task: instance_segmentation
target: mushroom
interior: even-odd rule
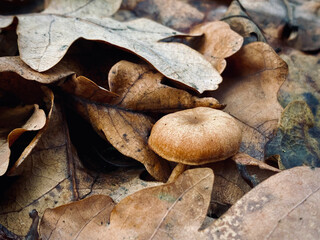
[[[169,182],[176,178],[178,174],[184,171],[187,165],[199,165],[224,160],[232,156],[238,152],[240,146],[242,135],[241,129],[236,120],[231,116],[223,111],[206,107],[199,107],[191,109],[185,110],[166,115],[156,122],[152,129],[148,140],[148,144],[152,150],[160,156],[167,160],[178,163],[171,176]]]

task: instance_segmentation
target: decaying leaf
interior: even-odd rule
[[[7,170],[9,165],[10,155],[10,148],[17,139],[24,133],[28,131],[35,131],[39,130],[45,126],[46,120],[46,116],[44,111],[41,108],[40,110],[38,105],[34,104],[35,105],[29,105],[13,107],[0,107],[1,116],[0,119],[0,175],[4,175]]]
[[[236,162],[237,166],[238,169],[244,179],[251,183],[252,186],[254,187],[266,179],[275,174],[279,172],[280,172],[280,170],[252,157],[244,153],[238,153],[232,157],[232,160]]]
[[[315,0],[306,1],[302,0],[292,1],[294,0],[271,0],[273,1],[265,0],[261,1],[249,0],[239,0],[240,3],[247,12],[261,28],[271,35],[272,38],[282,38],[286,44],[295,48],[305,51],[320,50],[320,23],[319,12],[318,12],[320,5],[319,1]]]
[[[220,216],[230,208],[234,204],[246,193],[251,190],[251,186],[243,179],[239,171],[235,162],[229,159],[222,161],[218,162],[204,165],[204,167],[211,168],[214,172],[215,179],[211,196],[209,212],[212,215]]]
[[[287,105],[282,114],[277,134],[272,140],[267,143],[266,150],[268,155],[279,155],[279,166],[284,169],[291,168],[297,166],[303,166],[320,167],[320,144],[317,139],[312,137],[308,130],[314,126],[314,117],[311,110],[305,101],[293,101]]]
[[[166,26],[171,27],[177,30],[184,31],[188,29],[193,25],[201,22],[204,17],[204,13],[201,12],[196,8],[184,1],[176,0],[168,0],[164,1],[160,0],[145,0],[141,1],[135,6],[134,11],[138,16],[150,18]]]
[[[229,57],[238,51],[241,47],[243,43],[243,37],[238,34],[230,29],[230,27],[227,23],[220,21],[210,22],[198,25],[191,29],[191,34],[204,34],[204,38],[201,43],[199,48],[196,49],[205,56],[208,61],[212,64],[219,73],[222,73],[226,66],[226,62],[225,58]]]
[[[49,89],[38,84],[24,79],[15,73],[11,72],[0,72],[0,90],[1,94],[0,98],[1,106],[1,133],[1,168],[0,175],[3,175],[7,171],[9,164],[9,159],[11,162],[11,167],[20,165],[28,155],[38,142],[42,134],[45,130],[50,117],[53,100],[53,93]]]
[[[230,208],[228,212],[202,232],[203,236],[192,239],[290,239],[317,239],[319,236],[319,210],[320,168],[312,169],[308,167],[297,167],[277,174],[264,181],[248,193],[234,205]]]
[[[277,93],[280,87],[285,80],[287,73],[287,65],[273,50],[269,45],[261,42],[257,42],[246,45],[242,49],[234,55],[229,58],[227,72],[223,83],[217,91],[213,92],[213,96],[217,98],[220,102],[227,105],[225,111],[238,119],[243,128],[243,141],[240,152],[244,152],[260,160],[264,158],[264,145],[272,135],[277,126],[282,110],[282,108],[278,102],[277,97]]]
[[[159,112],[168,113],[180,110],[202,106],[205,107],[211,107],[220,109],[224,107],[215,99],[211,97],[203,98],[196,97],[188,93],[188,92],[167,86],[161,83],[164,77],[164,76],[156,71],[148,65],[136,64],[125,61],[121,61],[112,67],[109,73],[109,81],[110,91],[119,95],[120,97],[113,100],[111,103],[116,106],[136,111],[147,112]]]
[[[232,30],[233,30],[239,34],[243,37],[244,37],[244,44],[248,44],[248,43],[257,41],[266,42],[266,39],[264,35],[260,29],[256,24],[247,14],[244,10],[239,1],[235,0],[233,0],[233,1],[230,5],[222,20],[229,24]]]
[[[79,160],[72,148],[68,135],[68,131],[65,120],[61,112],[60,105],[54,105],[52,114],[48,128],[33,151],[23,163],[21,167],[23,170],[19,177],[2,177],[0,181],[1,186],[0,197],[0,222],[6,227],[17,234],[25,236],[29,228],[31,221],[27,214],[36,207],[41,217],[45,209],[55,207],[95,194],[105,194],[110,196],[117,202],[128,195],[146,187],[159,185],[161,183],[155,182],[148,182],[139,178],[142,171],[141,169],[132,169],[130,170],[120,169],[111,173],[106,173],[88,170]]]
[[[54,14],[56,10],[50,8],[42,13],[29,15],[20,15],[17,17],[19,21],[17,28],[19,50],[21,59],[32,68],[41,72],[50,69],[60,61],[74,41],[80,38],[91,40],[99,40],[124,49],[136,54],[149,62],[158,70],[168,78],[182,83],[192,88],[201,93],[206,90],[216,90],[222,79],[218,72],[199,53],[183,44],[172,42],[160,42],[160,40],[177,35],[186,35],[147,19],[139,19],[128,22],[119,22],[110,18],[101,18],[97,15],[90,14],[101,0],[91,1],[96,4],[86,4],[78,11],[74,11],[67,9],[67,14]],[[81,11],[81,17],[72,15]]]
[[[109,197],[105,195],[95,195],[82,200],[71,203],[52,209],[47,209],[45,212],[40,225],[40,235],[43,240],[56,239],[54,240],[63,239],[65,240],[70,239],[89,239],[98,238],[94,235],[99,231],[103,231],[109,223],[110,214],[114,206],[113,200]]]
[[[47,210],[41,222],[40,229],[42,239],[88,239],[88,237],[98,239],[104,239],[112,237],[112,239],[125,239],[127,238],[144,239],[154,238],[159,239],[167,239],[168,234],[172,238],[183,233],[174,231],[177,229],[187,229],[187,224],[192,225],[192,229],[187,230],[197,231],[200,227],[205,217],[207,210],[209,204],[213,181],[213,174],[211,170],[206,168],[187,170],[174,182],[156,187],[148,188],[135,193],[129,196],[116,205],[110,214],[112,203],[111,199],[104,196],[94,196],[90,198],[51,210]],[[94,207],[95,214],[87,208],[89,202],[94,203]],[[85,216],[79,217],[79,210]],[[110,215],[110,224],[106,225],[108,222]],[[87,210],[81,211],[82,208]]]
[[[151,150],[147,144],[147,140],[154,122],[154,119],[144,114],[144,112],[170,112],[198,106],[205,106],[215,108],[222,108],[223,106],[218,103],[217,100],[211,97],[205,98],[198,98],[182,90],[177,89],[161,84],[164,75],[159,73],[149,66],[136,64],[125,61],[121,61],[110,70],[109,81],[110,91],[118,95],[118,98],[113,98],[108,104],[104,104],[88,101],[88,99],[73,99],[75,107],[80,114],[92,124],[98,134],[105,138],[116,148],[123,154],[139,161],[144,164],[149,173],[158,180],[162,181],[166,181],[170,173],[170,169],[167,162],[158,156]],[[72,88],[68,88],[69,93],[75,90]]]

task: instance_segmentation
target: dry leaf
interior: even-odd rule
[[[233,30],[239,34],[243,37],[244,37],[244,44],[247,44],[251,42],[259,41],[263,42],[267,42],[262,32],[258,26],[256,24],[247,14],[244,10],[239,1],[235,0],[230,4],[230,5],[222,20],[229,24],[232,30]]]
[[[24,133],[28,131],[35,131],[39,130],[45,126],[46,120],[46,116],[44,111],[36,104],[32,105],[29,105],[13,107],[0,107],[1,116],[0,121],[1,128],[0,129],[0,175],[4,175],[7,170],[9,165],[10,155],[10,148],[17,139]]]
[[[42,239],[86,239],[91,238],[100,239],[104,239],[112,237],[112,239],[125,239],[129,238],[140,239],[154,238],[159,239],[168,239],[164,236],[170,235],[173,236],[182,233],[176,233],[172,230],[176,227],[181,229],[185,227],[185,219],[192,223],[192,230],[197,231],[200,227],[205,217],[209,203],[213,180],[213,174],[211,170],[206,168],[196,169],[185,171],[175,182],[151,188],[144,189],[129,196],[116,205],[110,214],[113,201],[105,196],[94,196],[90,198],[54,209],[46,211],[40,225],[40,231]],[[94,204],[94,211],[88,209],[88,203]]]
[[[144,112],[161,112],[168,113],[180,110],[202,106],[205,107],[209,107],[221,109],[223,106],[215,99],[211,97],[205,98],[200,98],[193,96],[186,91],[167,86],[161,83],[164,77],[163,75],[159,73],[149,66],[147,65],[136,64],[125,61],[121,61],[113,66],[109,73],[109,81],[110,91],[119,95],[120,97],[115,99],[111,102],[113,105],[132,110]]]
[[[264,145],[272,135],[277,126],[282,110],[282,108],[278,102],[277,97],[277,93],[280,87],[285,80],[288,71],[286,63],[273,51],[271,47],[264,43],[260,42],[256,42],[247,45],[234,55],[230,57],[228,62],[229,66],[223,83],[218,90],[212,94],[221,102],[227,105],[225,111],[235,117],[243,127],[243,140],[240,152],[244,152],[260,160],[264,158]]]
[[[319,200],[320,196],[319,192],[320,172],[318,168],[312,169],[308,167],[297,167],[277,174],[264,181],[244,196],[243,198],[230,208],[228,212],[206,229],[205,229],[200,237],[194,239],[266,239],[317,239],[319,236]]]
[[[318,9],[319,9],[320,5],[319,1],[315,0],[308,1],[300,0],[296,1],[288,0],[284,1],[280,0],[265,1],[244,0],[240,0],[240,3],[247,12],[261,28],[271,35],[272,38],[281,38],[290,46],[305,51],[309,51],[318,50],[320,47],[320,21]]]
[[[230,27],[227,23],[219,21],[214,22],[209,22],[202,24],[198,25],[191,29],[190,34],[204,34],[204,38],[201,43],[200,47],[196,49],[204,55],[207,59],[215,68],[221,74],[227,65],[225,58],[229,57],[238,51],[241,47],[243,42],[243,38],[238,34],[230,29]]]
[[[239,171],[235,162],[228,158],[227,160],[209,164],[203,166],[208,167],[214,171],[215,179],[212,192],[209,211],[211,215],[215,214],[216,216],[220,216],[226,211],[235,203],[246,193],[252,189],[247,182],[243,179]]]
[[[66,77],[74,73],[73,71],[69,69],[66,65],[62,64],[60,64],[53,68],[45,72],[41,73],[38,72],[32,69],[28,66],[17,56],[13,56],[11,57],[1,57],[0,60],[0,72],[14,72],[24,78],[24,79],[36,81],[41,83],[48,84],[57,81]]]
[[[100,40],[127,50],[138,55],[149,62],[165,76],[193,88],[200,93],[206,90],[215,90],[222,79],[218,73],[199,53],[188,47],[179,43],[160,42],[160,40],[177,35],[184,35],[150,20],[144,19],[140,19],[125,23],[119,22],[110,18],[100,18],[93,15],[84,15],[95,10],[96,5],[92,4],[87,4],[80,10],[83,14],[81,18],[72,16],[72,13],[64,15],[51,14],[50,9],[46,12],[40,14],[24,15],[18,16],[19,21],[17,29],[19,50],[21,59],[32,68],[41,72],[49,69],[58,63],[66,53],[71,44],[76,40],[80,38],[91,40]]]
[[[280,172],[280,170],[252,157],[244,153],[239,153],[232,157],[232,160],[236,162],[239,171],[244,179],[251,183],[252,186],[254,187],[271,176],[279,172]]]
[[[28,213],[36,207],[41,217],[45,209],[59,206],[68,203],[73,200],[77,200],[93,194],[106,194],[112,197],[117,202],[128,195],[146,187],[159,185],[161,183],[155,182],[147,182],[139,178],[142,171],[141,169],[134,169],[128,170],[122,169],[109,173],[98,172],[89,170],[82,165],[72,148],[68,135],[68,130],[59,105],[55,105],[52,114],[47,131],[43,135],[34,150],[22,164],[23,171],[19,178],[7,177],[2,177],[0,183],[0,222],[10,230],[20,235],[26,235],[31,223]]]
[[[184,31],[188,29],[193,25],[201,22],[204,18],[204,14],[198,10],[198,9],[183,1],[175,0],[168,0],[164,1],[160,0],[144,0],[146,1],[141,1],[135,6],[134,12],[140,17],[145,17],[150,18],[166,26],[171,27],[177,30]]]
[[[314,117],[311,110],[305,101],[293,101],[287,105],[282,114],[276,136],[266,144],[266,151],[268,155],[277,155],[280,157],[279,161],[279,165],[282,169],[286,169],[298,166],[303,166],[320,167],[320,142],[309,133],[309,129],[314,126]]]
[[[161,84],[162,75],[149,66],[136,64],[125,61],[121,61],[110,70],[109,83],[111,92],[120,95],[107,104],[102,104],[88,101],[88,99],[73,99],[75,107],[80,114],[92,124],[98,134],[105,138],[116,148],[123,154],[135,159],[144,164],[149,173],[158,180],[162,181],[166,181],[170,173],[170,169],[167,162],[155,154],[147,145],[147,140],[151,129],[155,120],[140,112],[170,112],[198,106],[206,106],[216,108],[223,107],[213,98],[198,98],[193,96],[185,91],[177,89]],[[73,92],[74,88],[68,88],[69,93]]]
[[[56,239],[54,240],[63,239],[93,239],[97,231],[102,231],[98,228],[105,229],[107,224],[109,224],[109,220],[110,214],[114,206],[114,202],[110,197],[103,195],[94,195],[83,200],[71,203],[52,209],[47,209],[45,212],[40,224],[40,235],[43,240]]]

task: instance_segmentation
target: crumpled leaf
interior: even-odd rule
[[[235,0],[233,0],[233,1],[230,5],[227,11],[221,20],[229,24],[231,29],[239,34],[243,37],[244,37],[244,44],[247,44],[251,42],[259,41],[263,42],[267,42],[265,37],[261,30],[260,29],[256,24],[247,14],[244,10],[239,1]]]
[[[107,104],[103,104],[79,99],[72,100],[75,107],[80,114],[91,123],[97,133],[107,140],[123,154],[135,159],[144,164],[149,173],[158,180],[162,181],[166,181],[170,173],[169,163],[157,155],[148,147],[147,140],[151,129],[155,121],[154,119],[142,113],[145,112],[170,112],[198,106],[206,106],[216,108],[224,107],[213,98],[198,98],[193,96],[185,91],[177,89],[161,84],[162,75],[149,66],[136,64],[125,61],[121,61],[110,70],[109,79],[110,90],[120,97],[114,98]],[[74,89],[69,87],[67,92],[71,93]]]
[[[280,170],[252,157],[244,153],[238,153],[232,157],[232,160],[236,162],[239,171],[244,179],[251,183],[251,186],[255,187],[257,185],[271,176],[279,172],[280,172]]]
[[[12,56],[8,57],[1,57],[0,60],[0,72],[14,72],[24,78],[24,79],[36,81],[41,83],[48,84],[64,78],[74,73],[74,71],[70,70],[67,66],[63,64],[59,64],[53,68],[46,71],[42,73],[40,73],[34,70],[29,67],[17,56]]]
[[[110,173],[89,170],[82,165],[72,147],[69,139],[67,126],[59,104],[55,104],[52,111],[52,115],[47,129],[44,133],[34,150],[22,164],[21,168],[23,171],[19,177],[8,177],[4,176],[0,178],[0,222],[11,231],[17,234],[24,236],[27,234],[31,221],[28,214],[32,209],[36,208],[41,217],[45,209],[55,207],[95,194],[105,194],[110,196],[117,202],[128,195],[146,187],[159,185],[159,182],[148,182],[140,179],[141,169],[129,169],[131,170],[119,169]]]
[[[40,235],[43,240],[56,239],[90,239],[97,238],[94,236],[97,229],[104,229],[109,224],[110,218],[110,214],[115,205],[112,199],[105,195],[95,195],[85,199],[67,204],[53,209],[47,209],[45,212],[40,224]]]
[[[269,140],[277,126],[282,110],[282,108],[278,102],[277,97],[277,93],[280,87],[286,79],[287,71],[287,65],[273,50],[269,45],[261,42],[255,42],[247,45],[242,48],[234,55],[229,58],[227,71],[223,83],[218,90],[212,93],[220,102],[227,105],[225,111],[235,117],[239,122],[243,129],[243,138],[240,151],[260,160],[264,158],[264,149],[265,143]]]
[[[36,104],[32,105],[18,106],[13,108],[11,107],[0,107],[0,113],[1,111],[0,120],[0,175],[4,175],[8,168],[10,159],[10,148],[17,139],[24,133],[28,131],[35,131],[39,130],[45,126],[46,122],[46,115],[44,111]]]
[[[229,211],[205,230],[201,236],[193,239],[270,239],[316,239],[319,235],[319,203],[320,196],[319,192],[320,186],[320,168],[312,169],[308,167],[298,167],[289,170],[283,171],[271,177],[257,186],[248,193],[239,201],[229,209]]]
[[[196,51],[182,44],[174,42],[160,42],[160,40],[170,37],[180,35],[185,35],[147,19],[139,19],[128,22],[119,22],[110,18],[100,18],[93,15],[87,15],[95,5],[88,4],[81,10],[83,14],[80,18],[67,15],[59,15],[46,12],[40,14],[24,15],[17,16],[19,22],[17,28],[19,50],[21,59],[32,68],[41,72],[49,69],[58,63],[66,53],[71,44],[76,40],[80,38],[91,40],[99,40],[124,49],[136,54],[149,62],[158,70],[168,78],[182,83],[192,88],[201,93],[206,90],[216,90],[222,79],[216,70],[205,60],[203,56]]]
[[[112,104],[120,106],[126,109],[145,112],[161,112],[168,113],[184,109],[202,106],[202,107],[223,108],[223,106],[215,99],[211,97],[203,98],[196,97],[183,90],[182,90],[167,86],[161,83],[164,77],[164,76],[148,66],[148,65],[135,64],[127,61],[121,61],[112,67],[109,73],[109,81],[110,91],[119,95],[121,97],[113,99]]]
[[[220,21],[210,22],[198,25],[191,29],[191,34],[204,34],[204,38],[200,46],[197,50],[205,56],[208,61],[212,64],[219,73],[222,73],[226,66],[226,62],[225,58],[229,57],[238,51],[241,47],[243,43],[243,38],[238,34],[230,29],[230,27],[227,23]]]
[[[0,88],[1,117],[1,166],[0,175],[2,175],[8,170],[10,160],[10,168],[13,166],[18,167],[25,159],[38,142],[41,136],[46,129],[47,124],[50,117],[53,100],[53,93],[48,88],[41,86],[35,82],[29,81],[12,72],[0,72]]]
[[[311,110],[305,101],[293,101],[287,105],[282,114],[276,136],[272,140],[267,143],[266,148],[267,156],[274,155],[279,155],[279,165],[282,169],[286,169],[298,166],[303,166],[320,167],[320,142],[309,134],[309,129],[314,126],[314,117]]]
[[[213,181],[213,174],[211,169],[204,168],[185,171],[175,182],[155,187],[144,189],[129,196],[116,205],[111,213],[110,220],[110,224],[106,225],[108,221],[110,212],[109,207],[112,206],[109,199],[104,196],[94,196],[81,202],[77,202],[51,210],[47,210],[40,224],[40,231],[42,239],[74,239],[75,234],[77,239],[88,239],[88,237],[98,239],[108,239],[111,235],[113,239],[125,239],[129,237],[137,239],[168,239],[168,235],[173,238],[184,233],[173,231],[177,228],[184,229],[187,221],[192,223],[192,228],[187,230],[197,231],[200,227],[205,217],[207,210],[209,204]],[[97,207],[99,202],[104,202],[107,204],[99,204],[99,208],[95,207],[95,213],[91,212],[89,216],[90,222],[83,220],[88,218],[87,216],[79,217],[79,210],[82,208],[88,209],[88,202],[92,203],[94,200]],[[77,217],[67,214],[75,208],[77,208]],[[60,229],[66,232],[59,232]]]
[[[311,51],[320,49],[320,21],[318,9],[319,9],[320,5],[319,1],[315,0],[306,1],[302,0],[285,0],[287,1],[279,0],[271,0],[273,1],[266,0],[262,1],[246,0],[239,0],[242,6],[258,25],[272,37],[277,39],[280,36],[285,43],[290,46],[305,51]]]

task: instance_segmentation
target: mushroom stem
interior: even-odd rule
[[[189,168],[189,165],[184,164],[182,163],[178,163],[173,170],[167,182],[167,183],[171,183],[175,181],[183,172]]]

